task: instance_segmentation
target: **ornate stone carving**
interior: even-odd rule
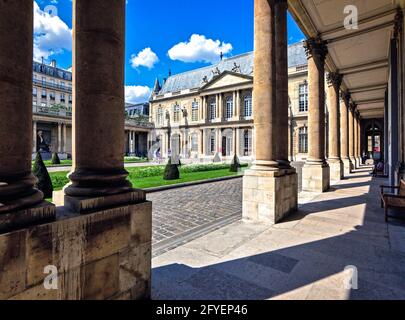
[[[311,38],[304,41],[304,46],[308,59],[313,57],[314,58],[321,59],[319,60],[323,61],[325,60],[327,53],[328,55],[327,41],[322,40],[320,37],[316,37],[318,38]]]
[[[235,61],[234,64],[234,65],[232,69],[232,72],[239,73],[241,73],[241,69],[239,64],[238,66]]]
[[[214,77],[217,76],[221,75],[221,72],[217,66],[214,70],[212,70],[213,75]]]
[[[335,72],[331,72],[327,74],[327,81],[329,85],[333,85],[334,86],[336,90],[340,90],[339,89],[342,83],[343,77],[344,76],[340,74]]]
[[[394,38],[399,38],[402,33],[403,29],[403,11],[399,8],[397,11],[395,18],[394,29]]]
[[[208,82],[208,76],[204,76],[202,80],[203,85],[204,84],[207,84]]]

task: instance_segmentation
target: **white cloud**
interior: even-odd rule
[[[72,50],[72,31],[64,21],[59,16],[53,16],[48,13],[41,10],[36,1],[34,1],[34,60],[40,60],[43,56],[46,60],[50,55],[63,53],[65,50],[70,51]]]
[[[159,60],[157,55],[153,52],[151,48],[148,47],[139,52],[137,55],[133,54],[132,53],[130,61],[132,68],[136,69],[141,66],[147,67],[148,69],[152,69],[154,66]]]
[[[225,55],[233,50],[232,44],[228,43],[222,42],[218,40],[207,39],[204,35],[193,34],[190,38],[188,42],[182,42],[177,44],[171,48],[168,52],[170,59],[175,60],[179,60],[183,62],[201,62],[214,63],[219,61],[221,52]]]
[[[151,94],[151,90],[149,87],[145,86],[139,86],[133,85],[135,86],[125,86],[125,102],[132,103],[137,104],[135,103],[140,103],[145,102],[149,100]]]

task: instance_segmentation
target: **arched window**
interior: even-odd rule
[[[198,118],[199,106],[198,102],[193,102],[192,105],[192,121],[198,121],[199,117]]]
[[[177,103],[173,108],[173,121],[176,123],[180,122],[180,107]]]
[[[252,137],[250,133],[249,134],[249,130],[245,130],[244,133],[244,155],[246,156],[250,156],[252,152]]]
[[[195,132],[193,135],[192,133],[191,140],[191,151],[194,152],[198,152],[198,136]]]
[[[308,110],[308,86],[307,82],[303,82],[305,83],[299,85],[299,112],[307,112]]]
[[[157,110],[156,121],[158,125],[162,125],[163,123],[163,111],[162,107],[159,107]]]
[[[232,97],[228,97],[226,101],[226,119],[231,119],[233,116],[233,99]]]
[[[213,98],[210,102],[209,115],[210,120],[214,120],[216,117],[216,103],[214,99]]]
[[[308,153],[308,130],[306,126],[299,128],[299,133],[298,131],[299,138],[298,136],[299,146],[299,153]]]
[[[249,95],[250,96],[246,96],[244,100],[244,113],[245,117],[251,117],[252,115],[252,97]]]
[[[212,131],[210,135],[210,152],[211,154],[215,154],[216,151],[215,142],[216,144],[215,131]]]

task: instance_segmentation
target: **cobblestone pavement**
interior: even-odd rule
[[[264,299],[305,300],[376,300],[386,299],[401,300],[405,299],[404,267],[405,263],[405,225],[403,221],[391,218],[387,224],[384,220],[384,210],[380,208],[379,194],[380,190],[379,186],[387,182],[383,179],[372,178],[367,169],[363,169],[334,185],[329,192],[322,193],[309,200],[309,194],[305,194],[306,201],[302,202],[298,211],[278,224],[271,226],[261,223],[246,223],[238,221],[196,239],[152,259],[152,298],[156,300],[260,300]],[[353,285],[353,289],[349,289],[348,284]]]
[[[240,219],[242,214],[242,179],[239,178],[230,180],[199,185],[147,194],[147,199],[153,202],[153,242],[154,256],[174,248],[196,237],[200,236],[231,222]]]

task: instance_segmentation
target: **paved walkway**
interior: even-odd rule
[[[152,295],[154,299],[354,299],[405,299],[405,226],[403,222],[392,221],[388,224],[384,223],[383,211],[379,206],[378,186],[385,181],[378,179],[372,181],[370,175],[365,172],[355,173],[350,179],[341,182],[329,192],[319,195],[311,201],[303,201],[299,211],[284,222],[273,227],[238,221],[224,227],[158,256],[153,259],[152,284]],[[358,289],[347,290],[344,284],[353,272],[353,268],[344,271],[347,266],[356,266],[358,273]],[[218,195],[218,205],[224,200],[222,196]],[[201,212],[205,212],[205,206],[200,206]]]
[[[153,255],[156,256],[174,248],[204,234],[235,221],[240,220],[242,215],[242,178],[217,182],[147,194],[147,199],[153,202]]]

